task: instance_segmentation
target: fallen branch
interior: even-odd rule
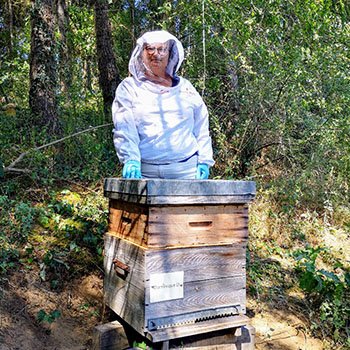
[[[32,171],[29,169],[23,169],[15,168],[15,165],[21,161],[28,154],[39,150],[59,143],[65,141],[65,140],[79,135],[85,133],[89,132],[96,129],[112,125],[112,123],[109,123],[105,124],[89,128],[75,133],[49,143],[41,146],[35,147],[23,153],[14,161],[7,167],[3,168],[4,173],[9,172],[25,173],[29,173]]]
[[[15,173],[30,174],[32,171],[29,169],[25,168],[23,169],[11,167],[6,167],[3,169],[5,174],[6,172],[11,173]]]
[[[55,181],[60,182],[65,182],[70,184],[76,186],[80,187],[92,193],[98,194],[100,192],[96,191],[95,191],[85,186],[74,181],[68,180],[69,179],[54,178]]]

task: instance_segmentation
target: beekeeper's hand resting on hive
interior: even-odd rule
[[[172,35],[164,31],[155,31],[146,33],[138,39],[129,63],[129,70],[132,76],[127,78],[118,86],[112,108],[114,127],[114,142],[119,160],[124,164],[123,171],[124,178],[207,179],[209,175],[209,168],[214,164],[211,141],[208,124],[208,111],[201,97],[189,81],[175,74],[183,61],[184,53],[181,43]]]

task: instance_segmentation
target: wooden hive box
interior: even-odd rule
[[[234,324],[248,321],[244,315],[246,307],[246,278],[245,274],[246,256],[246,246],[248,235],[248,203],[255,197],[255,183],[242,181],[186,180],[129,180],[112,178],[105,181],[104,193],[110,200],[109,225],[105,238],[105,253],[104,266],[105,270],[104,291],[107,305],[141,334],[149,334],[153,342],[179,337],[190,330],[193,334],[219,329],[230,328]]]
[[[202,245],[211,245],[245,243],[248,237],[248,204],[255,197],[255,182],[219,180],[162,180],[158,179],[148,180],[129,180],[109,178],[105,180],[104,190],[105,196],[110,198],[108,234],[124,239],[141,246],[151,248],[184,247]]]

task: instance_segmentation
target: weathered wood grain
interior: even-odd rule
[[[113,311],[140,333],[143,334],[145,323],[145,290],[143,284],[135,285],[130,283],[116,274],[112,267],[108,272],[105,273],[104,284],[104,294],[106,305],[110,307]],[[133,279],[133,273],[130,274],[130,279]]]
[[[140,333],[146,332],[149,319],[183,314],[220,307],[237,305],[244,314],[246,310],[246,300],[245,251],[245,245],[182,248],[168,249],[146,249],[109,235],[105,235],[105,270],[104,289],[106,302],[108,306]],[[177,272],[175,271],[184,271],[183,298],[150,303],[150,278],[153,274]],[[113,262],[115,258],[129,266],[131,272],[123,276],[118,275],[114,270]]]
[[[254,199],[256,190],[255,187],[255,182],[249,181],[213,180],[174,180],[152,179],[146,180],[107,178],[104,184],[104,195],[107,197],[121,200],[129,202],[157,205],[170,204],[188,204],[209,203],[213,204],[236,203],[249,203]]]
[[[148,236],[147,243],[148,247],[161,247],[182,246],[201,245],[224,244],[229,244],[246,241],[248,237],[248,210],[247,206],[229,205],[216,205],[196,206],[180,206],[150,207],[148,225]]]
[[[105,289],[104,287],[105,295],[105,301],[107,306],[109,307],[126,322],[132,326],[135,330],[141,334],[144,334],[145,328],[145,321],[144,294],[144,290],[139,289],[135,286],[130,284],[126,284],[122,282],[118,285],[111,280],[105,280]]]
[[[200,280],[210,280],[220,278],[231,277],[235,275],[241,275],[246,273],[245,269],[246,261],[246,245],[230,245],[222,246],[200,247],[185,248],[161,250],[145,250],[146,259],[145,277],[148,281],[151,274],[160,273],[166,273],[184,270],[184,282]]]
[[[129,272],[124,280],[128,283],[139,285],[143,286],[145,282],[145,250],[139,247],[122,240],[109,235],[105,235],[104,258],[104,265],[105,275],[113,275],[117,273],[114,270],[113,260],[116,259],[129,266],[130,270],[130,274]],[[134,280],[136,282],[131,282]]]
[[[163,249],[151,250],[140,247],[118,238],[105,234],[105,250],[104,267],[106,272],[114,271],[112,261],[116,258],[130,267],[131,272],[126,276],[126,281],[137,285],[141,283],[144,284],[145,280],[149,280],[151,274],[162,273],[168,273],[178,271],[185,271],[184,278],[184,282],[207,280],[229,277],[245,275],[246,257],[246,244],[237,245],[209,246],[185,248]]]
[[[201,245],[211,245],[230,244],[242,242],[246,242],[248,237],[248,209],[247,205],[210,205],[200,206],[196,205],[170,206],[158,207],[160,206],[147,206],[124,202],[111,199],[110,206],[108,232],[118,237],[123,238],[138,245],[151,248],[181,247]]]
[[[215,280],[196,281],[184,283],[184,298],[154,303],[150,303],[150,295],[149,284],[146,283],[145,306],[146,312],[146,320],[155,318],[194,312],[203,310],[232,305],[240,305],[242,313],[245,313],[246,297],[246,280],[244,275],[230,278],[226,278]]]
[[[127,239],[136,243],[137,244],[147,246],[147,228],[149,208],[145,206],[131,203],[127,203],[111,199],[110,202],[109,210],[108,231],[114,233],[120,237]]]
[[[145,323],[145,295],[144,250],[132,244],[128,244],[124,241],[105,234],[105,243],[104,266],[105,273],[104,282],[104,295],[106,304],[117,314],[140,333],[143,334]],[[115,272],[113,262],[115,258],[126,264],[130,267],[130,273],[123,277]]]
[[[106,324],[99,325],[94,328],[92,340],[92,350],[119,350],[129,348],[129,343],[123,327],[118,321],[114,321]]]

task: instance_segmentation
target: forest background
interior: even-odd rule
[[[122,174],[112,143],[110,108],[116,86],[128,75],[128,61],[137,37],[147,30],[166,29],[184,44],[185,60],[179,73],[190,80],[204,98],[210,113],[210,127],[216,163],[211,172],[211,178],[257,181],[257,197],[250,210],[250,238],[247,253],[248,294],[256,301],[256,313],[266,302],[276,306],[281,299],[304,317],[304,332],[322,340],[324,349],[350,349],[350,287],[350,216],[349,193],[350,163],[350,8],[348,2],[339,0],[240,0],[236,1],[96,0],[0,0],[0,178],[0,284],[7,289],[12,276],[23,267],[37,272],[42,282],[57,292],[70,278],[102,268],[102,249],[108,208],[102,192],[103,178]],[[60,317],[60,309],[48,310],[44,308],[37,313],[38,320],[52,322]],[[7,336],[0,329],[0,341]]]

